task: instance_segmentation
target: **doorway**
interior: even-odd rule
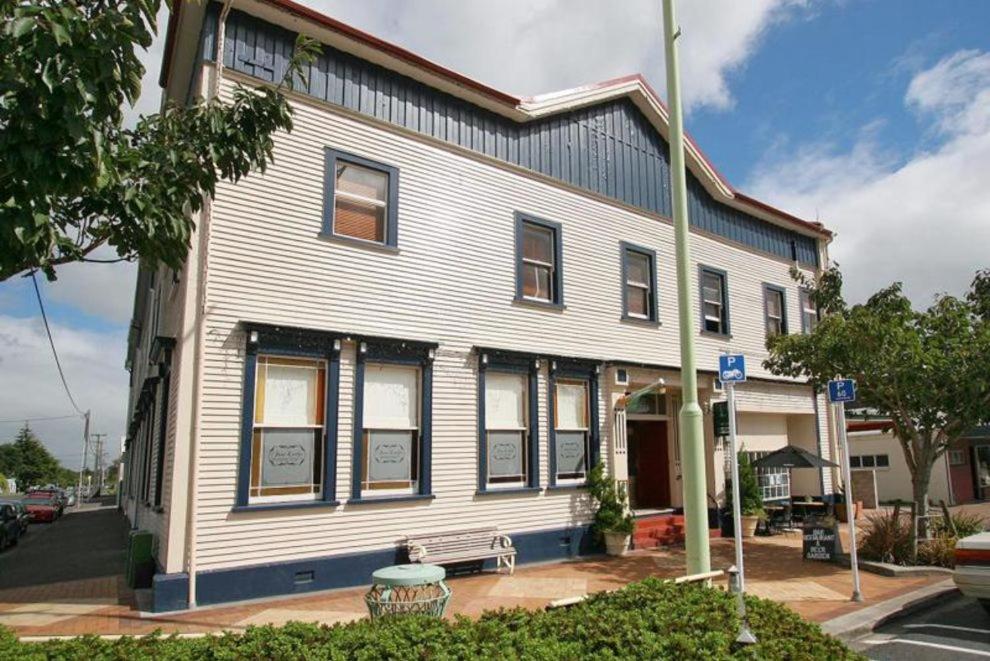
[[[629,473],[631,485],[631,506],[636,509],[658,509],[669,508],[671,504],[670,487],[670,472],[667,421],[631,420],[627,422],[627,437],[629,452]]]

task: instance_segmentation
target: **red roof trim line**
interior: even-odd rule
[[[887,431],[891,430],[895,427],[892,422],[888,420],[878,420],[874,421],[848,421],[846,426],[848,432],[877,431]]]

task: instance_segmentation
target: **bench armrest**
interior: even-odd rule
[[[501,534],[498,537],[498,542],[502,548],[510,548],[513,546],[511,538],[507,535]]]
[[[407,544],[407,551],[410,557],[410,560],[416,559],[420,559],[425,556],[426,556],[427,552],[426,547],[419,544]]]

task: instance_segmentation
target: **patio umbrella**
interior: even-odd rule
[[[802,448],[792,445],[788,445],[784,447],[753,461],[752,464],[754,468],[825,468],[837,467],[837,464],[815,455]]]

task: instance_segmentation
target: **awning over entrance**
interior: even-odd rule
[[[632,393],[623,396],[618,399],[615,404],[616,409],[624,410],[635,406],[638,401],[647,396],[654,394],[663,394],[665,391],[665,383],[663,379],[657,379],[655,382]]]
[[[817,456],[800,447],[788,445],[752,462],[753,468],[826,468],[837,467],[837,464]]]

